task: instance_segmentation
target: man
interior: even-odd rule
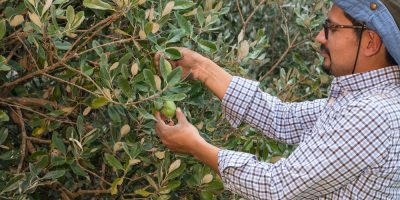
[[[157,113],[156,131],[162,142],[173,151],[190,154],[211,167],[220,174],[226,189],[250,199],[400,199],[400,67],[396,65],[400,62],[400,2],[396,0],[333,0],[334,4],[327,16],[327,20],[316,39],[321,45],[321,53],[324,58],[323,69],[335,76],[328,98],[309,102],[295,103],[285,103],[261,91],[258,87],[258,83],[230,75],[210,60],[188,49],[180,48],[183,58],[176,63],[192,73],[194,78],[203,82],[222,102],[223,109],[228,119],[235,128],[243,121],[258,129],[268,137],[291,144],[298,144],[296,150],[286,159],[282,159],[275,164],[260,162],[253,155],[220,149],[206,142],[199,134],[196,128],[188,122],[180,109],[176,112],[178,121],[176,125],[166,125]]]

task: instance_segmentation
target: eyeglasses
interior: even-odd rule
[[[364,30],[362,29],[367,29],[367,26],[365,24],[359,25],[338,25],[332,24],[327,20],[326,19],[323,25],[325,37],[326,40],[328,40],[329,33],[329,29],[344,28],[360,29]]]

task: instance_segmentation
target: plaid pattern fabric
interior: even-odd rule
[[[298,145],[295,151],[286,159],[282,159],[275,164],[259,162],[254,155],[226,150],[220,150],[218,154],[218,165],[225,188],[248,199],[390,199],[400,199],[400,66],[393,66],[369,72],[335,78],[332,83],[329,97],[325,99],[299,103],[283,103],[278,99],[260,91],[258,83],[238,77],[234,77],[223,99],[222,106],[227,118],[234,127],[238,126],[242,121],[258,129],[268,137],[288,143]]]

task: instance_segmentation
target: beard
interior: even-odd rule
[[[323,62],[322,66],[322,69],[326,74],[331,75],[332,75],[332,62],[331,55],[329,50],[325,45],[321,45],[320,48],[320,52],[324,52],[328,55],[330,62],[328,66],[328,64],[324,64]],[[324,58],[325,60],[328,58]]]

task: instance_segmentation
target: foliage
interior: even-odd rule
[[[254,153],[260,160],[273,162],[283,156],[288,156],[294,148],[265,138],[255,130],[245,125],[233,130],[223,117],[219,101],[198,82],[181,78],[182,70],[178,67],[171,72],[154,66],[152,58],[157,51],[161,51],[170,59],[178,59],[181,55],[172,47],[184,46],[195,50],[212,59],[232,74],[260,80],[263,89],[287,101],[299,101],[324,97],[329,79],[318,67],[321,61],[314,52],[318,49],[312,38],[318,31],[329,3],[325,1],[285,0],[271,1],[239,0],[235,1],[223,0],[194,1],[190,0],[34,0],[0,1],[0,38],[1,42],[0,71],[0,198],[8,199],[79,198],[85,199],[98,195],[105,199],[130,198],[171,199],[235,199],[239,197],[223,190],[221,179],[206,166],[189,156],[171,153],[161,144],[155,135],[152,108],[162,108],[164,101],[173,101],[184,110],[189,119],[200,131],[203,137],[210,142],[223,148]]]

